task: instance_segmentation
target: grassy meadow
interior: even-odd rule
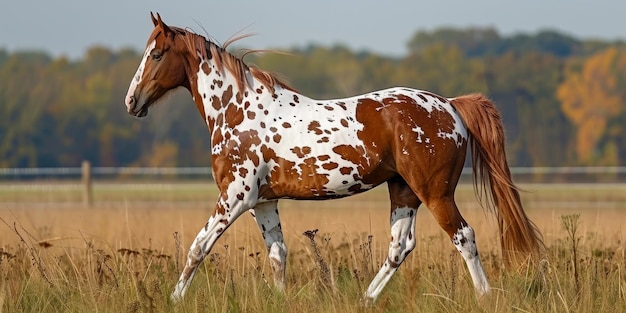
[[[626,312],[626,264],[624,222],[626,218],[626,185],[523,185],[523,200],[528,214],[542,231],[547,248],[546,259],[537,267],[506,270],[502,264],[495,220],[481,209],[473,194],[472,185],[460,185],[457,194],[457,201],[464,216],[476,232],[480,255],[493,289],[490,295],[477,300],[463,260],[424,206],[418,211],[416,231],[417,245],[375,303],[364,306],[360,299],[387,253],[389,236],[388,200],[385,186],[351,198],[327,201],[282,201],[279,205],[283,229],[289,252],[287,264],[287,286],[284,294],[274,290],[263,240],[252,217],[246,213],[228,229],[202,264],[183,302],[174,305],[168,298],[181,270],[190,243],[211,214],[217,191],[210,182],[146,184],[118,183],[96,183],[93,188],[94,205],[90,208],[83,207],[79,185],[49,182],[43,185],[0,184],[0,312],[401,312]],[[312,240],[302,233],[318,229]]]

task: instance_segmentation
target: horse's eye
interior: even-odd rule
[[[161,52],[157,51],[153,52],[151,56],[153,60],[158,61],[160,61],[162,57],[162,56]]]

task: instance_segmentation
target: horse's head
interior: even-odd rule
[[[184,56],[186,46],[182,39],[183,33],[178,29],[174,27],[170,27],[165,24],[158,13],[156,19],[151,12],[152,21],[155,27],[149,38],[146,49],[140,64],[130,84],[125,100],[128,113],[137,117],[142,117],[147,115],[149,107],[162,97],[169,91],[181,86],[189,88],[188,78],[186,74],[186,69],[188,66],[185,61]]]

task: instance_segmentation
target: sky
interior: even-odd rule
[[[430,31],[442,26],[469,27],[494,27],[503,35],[522,33],[532,34],[545,29],[556,30],[580,39],[603,39],[607,40],[626,39],[626,0],[483,0],[447,1],[392,0],[386,1],[360,0],[308,1],[267,0],[263,1],[241,0],[172,0],[168,1],[124,0],[91,1],[85,0],[2,0],[3,4],[0,10],[0,48],[12,52],[20,50],[42,50],[55,57],[64,56],[74,59],[82,57],[88,48],[97,45],[116,50],[127,47],[143,52],[149,34],[153,27],[149,15],[151,11],[160,13],[166,24],[189,28],[198,33],[211,35],[221,44],[237,32],[257,34],[238,42],[238,46],[256,49],[287,49],[315,44],[328,46],[342,44],[356,51],[365,50],[388,56],[403,56],[407,51],[406,44],[417,31]]]

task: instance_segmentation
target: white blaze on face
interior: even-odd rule
[[[156,42],[154,39],[148,46],[145,51],[143,58],[136,72],[131,81],[125,100],[126,105],[129,110],[131,109],[130,104],[131,103],[130,99],[134,94],[135,90],[140,83],[141,82],[146,62],[152,50],[155,48]]]

